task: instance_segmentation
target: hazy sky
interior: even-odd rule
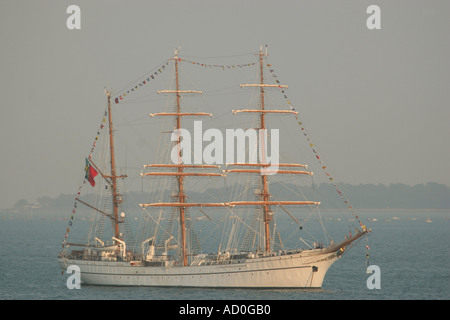
[[[10,207],[22,197],[33,203],[37,197],[77,192],[84,156],[88,153],[105,105],[104,86],[121,89],[170,57],[175,47],[181,46],[183,55],[197,57],[229,57],[257,51],[260,45],[268,44],[270,59],[276,66],[278,76],[290,86],[289,95],[329,165],[342,183],[403,183],[411,185],[432,181],[450,185],[450,1],[414,0],[281,1],[217,0],[121,1],[1,0],[0,5],[0,127],[1,177],[0,208]],[[81,30],[68,30],[66,7],[76,3],[81,9]],[[366,25],[368,5],[377,4],[381,9],[381,30],[369,30]]]

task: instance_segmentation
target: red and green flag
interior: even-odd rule
[[[89,181],[92,187],[96,186],[95,185],[95,181],[94,179],[98,174],[97,170],[92,166],[91,166],[90,162],[87,157],[86,160],[86,165],[85,170],[86,174],[85,175],[85,179]]]

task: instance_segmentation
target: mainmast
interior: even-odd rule
[[[224,176],[220,173],[212,173],[184,172],[185,168],[195,169],[204,168],[219,168],[218,166],[210,165],[191,165],[182,163],[181,137],[179,134],[177,140],[178,152],[178,164],[161,164],[147,165],[143,167],[175,168],[176,172],[156,172],[142,173],[141,176],[174,176],[177,181],[178,192],[176,196],[178,202],[140,204],[141,207],[149,207],[153,206],[166,207],[177,207],[179,212],[181,236],[181,248],[183,263],[184,267],[188,265],[188,258],[186,234],[185,210],[189,207],[217,206],[225,206],[225,203],[186,203],[186,197],[184,187],[184,178],[187,176]],[[156,116],[175,116],[176,123],[175,128],[179,133],[181,128],[181,119],[185,116],[212,116],[212,114],[200,112],[198,113],[181,113],[181,94],[186,93],[195,93],[202,94],[202,91],[188,90],[180,90],[178,64],[180,60],[178,57],[178,50],[175,50],[174,58],[170,59],[174,61],[175,67],[176,90],[162,90],[157,93],[172,93],[176,94],[176,112],[172,113],[162,113],[150,114],[151,117]]]

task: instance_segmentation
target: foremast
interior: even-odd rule
[[[122,242],[119,224],[123,222],[123,217],[119,217],[119,207],[122,201],[121,196],[118,191],[117,179],[127,177],[127,175],[116,175],[115,149],[114,148],[114,131],[112,115],[111,100],[111,92],[108,90],[104,90],[107,97],[107,111],[104,115],[108,114],[108,125],[110,162],[109,175],[104,173],[95,163],[91,157],[87,158],[89,162],[108,184],[111,188],[112,192],[112,213],[106,212],[87,202],[82,200],[77,196],[74,200],[88,207],[109,218],[113,223],[113,239],[117,243]],[[90,244],[84,245],[72,243],[67,243],[71,245],[82,246],[95,246]]]
[[[109,131],[110,149],[110,160],[111,176],[110,176],[112,187],[113,216],[114,226],[114,230],[115,238],[119,238],[120,234],[119,227],[119,219],[118,208],[119,204],[117,190],[116,169],[115,165],[114,142],[113,127],[111,107],[111,96],[110,91],[105,92],[107,96],[108,114]]]

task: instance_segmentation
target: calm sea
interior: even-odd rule
[[[11,215],[0,216],[0,300],[55,300],[90,299],[137,300],[147,299],[168,300],[267,300],[333,300],[342,299],[432,300],[450,299],[450,213],[430,212],[431,223],[425,222],[428,213],[408,212],[382,212],[370,213],[359,213],[363,220],[373,230],[369,239],[370,265],[379,265],[381,273],[381,289],[368,289],[366,283],[369,276],[366,272],[366,241],[361,241],[332,266],[328,272],[321,290],[264,290],[168,288],[83,286],[78,290],[69,290],[66,286],[67,275],[63,274],[56,261],[67,221],[36,219],[11,219]],[[328,227],[341,222],[331,220],[326,222]],[[370,223],[367,218],[375,218],[378,220]]]

